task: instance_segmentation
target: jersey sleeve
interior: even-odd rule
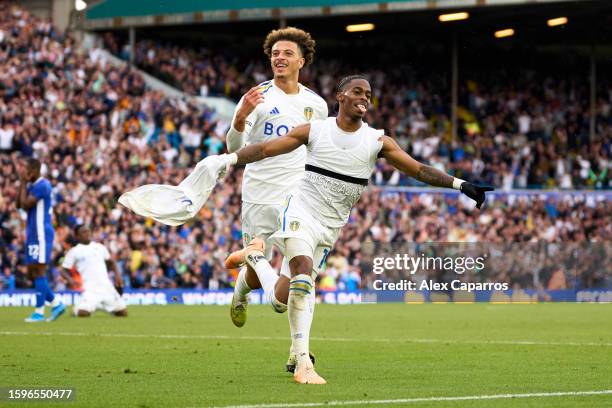
[[[71,248],[65,256],[61,266],[66,269],[70,269],[74,266],[75,262],[75,257],[73,248],[72,250]]]
[[[38,200],[46,198],[50,196],[51,192],[51,188],[50,183],[46,182],[42,181],[44,182],[35,183],[37,184],[33,185],[30,191],[33,196]]]

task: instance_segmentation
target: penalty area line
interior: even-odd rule
[[[390,343],[395,344],[400,343],[431,344],[447,344],[484,345],[535,346],[573,346],[582,347],[586,346],[599,347],[612,347],[612,343],[608,342],[553,342],[522,340],[461,340],[443,339],[409,338],[404,339],[400,338],[394,339],[386,338],[373,338],[369,339],[363,338],[323,337],[311,337],[310,340],[317,342],[348,342],[357,343],[361,342]],[[145,338],[178,339],[223,340],[243,340],[250,341],[254,340],[273,341],[286,341],[288,337],[274,336],[241,336],[219,335],[160,334],[120,333],[97,333],[75,332],[52,332],[47,331],[43,332],[17,331],[0,331],[0,335],[13,336],[26,336],[30,335],[47,336],[99,337],[120,338]]]
[[[553,397],[576,396],[612,395],[612,390],[596,390],[594,391],[578,391],[556,392],[525,393],[521,394],[505,394],[483,395],[440,397],[426,397],[395,399],[375,400],[340,400],[320,402],[298,403],[278,403],[264,404],[224,406],[215,408],[291,408],[314,407],[353,405],[377,405],[400,404],[409,404],[425,402],[438,402],[459,401],[482,400],[510,399],[521,398],[548,398]]]

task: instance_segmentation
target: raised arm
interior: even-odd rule
[[[236,164],[245,164],[255,162],[266,158],[288,153],[296,149],[302,145],[307,145],[310,131],[310,124],[306,124],[298,125],[285,135],[269,141],[252,144],[242,148],[236,152],[237,158]]]
[[[256,114],[255,110],[258,105],[264,102],[264,97],[259,87],[254,87],[249,90],[241,99],[237,106],[230,128],[226,136],[226,144],[229,152],[232,153],[243,147],[247,138],[256,119]]]
[[[22,168],[19,173],[20,183],[18,188],[17,201],[17,207],[26,210],[26,211],[35,206],[38,200],[32,194],[28,194],[27,189],[27,169]]]
[[[485,199],[485,192],[494,190],[492,187],[482,186],[478,186],[468,182],[451,176],[431,166],[418,162],[405,152],[401,148],[393,139],[387,136],[382,136],[383,146],[380,153],[380,157],[383,157],[393,166],[404,173],[424,183],[437,187],[453,188],[459,190],[464,194],[476,201],[476,207],[480,209]]]

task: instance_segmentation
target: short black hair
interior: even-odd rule
[[[337,83],[336,88],[336,93],[339,93],[343,91],[350,82],[356,79],[361,79],[365,80],[369,82],[369,80],[365,75],[359,74],[353,74],[355,75],[350,75],[343,78]],[[335,101],[337,102],[334,105],[334,112],[337,113],[339,112],[339,102]]]
[[[368,78],[364,75],[360,74],[353,74],[355,75],[350,75],[345,77],[340,80],[336,86],[336,93],[341,92],[343,91],[350,82],[356,79],[361,79],[365,80],[369,82]]]
[[[41,164],[39,160],[31,157],[28,157],[26,160],[27,167],[31,169],[34,169],[39,171],[41,167]]]
[[[85,227],[85,224],[76,224],[74,228],[74,232],[75,236],[77,236],[79,232],[79,230],[83,227]]]

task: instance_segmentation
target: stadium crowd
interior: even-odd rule
[[[320,58],[311,66],[302,71],[300,81],[326,98],[330,106],[334,106],[334,86],[339,78],[354,71],[356,65],[371,78],[374,108],[366,118],[369,123],[384,129],[415,157],[463,177],[495,185],[505,190],[516,188],[557,188],[564,189],[587,188],[604,189],[612,187],[612,79],[604,73],[598,77],[600,89],[596,112],[596,136],[593,141],[589,136],[589,103],[588,82],[585,77],[563,75],[548,64],[544,68],[546,74],[525,69],[501,70],[473,72],[471,76],[479,79],[465,81],[460,88],[459,130],[457,141],[450,138],[449,86],[446,73],[416,72],[414,65],[393,61],[392,65],[376,61],[361,67],[356,61],[344,62],[338,59]],[[135,44],[135,64],[160,77],[189,94],[205,96],[224,96],[237,100],[250,87],[267,79],[269,70],[263,55],[249,59],[231,54],[225,49],[214,51],[205,47],[192,48],[145,39]],[[381,162],[375,180],[377,184],[410,185],[416,182],[400,174]],[[129,58],[129,47],[107,33],[106,44],[123,58]]]
[[[51,24],[9,4],[0,3],[0,255],[1,259],[0,288],[9,289],[31,287],[22,262],[25,214],[15,207],[20,157],[37,156],[43,164],[43,174],[52,181],[56,232],[53,264],[57,265],[72,243],[74,225],[84,223],[93,227],[94,239],[107,245],[129,288],[223,288],[232,286],[235,273],[221,267],[226,254],[242,246],[239,217],[241,169],[235,169],[216,189],[196,220],[176,229],[147,221],[116,205],[120,193],[146,183],[177,184],[203,156],[223,152],[227,123],[217,120],[213,112],[147,89],[141,77],[133,71],[108,64],[96,49],[82,53],[70,34],[57,32]],[[548,199],[532,194],[522,201],[504,195],[491,202],[486,213],[473,212],[467,201],[438,194],[410,194],[382,192],[373,187],[360,201],[329,260],[330,269],[319,280],[320,289],[352,289],[365,285],[367,278],[359,248],[364,242],[383,243],[407,241],[568,242],[609,241],[612,237],[609,200],[599,201],[566,198]],[[568,140],[567,123],[542,130],[535,119],[518,134],[487,132],[506,120],[503,114],[485,116],[480,135],[461,132],[461,141],[447,144],[443,131],[431,132],[432,127],[443,130],[447,119],[436,120],[434,113],[442,102],[419,86],[413,90],[407,83],[392,93],[381,71],[372,71],[378,109],[370,116],[375,123],[389,122],[390,131],[413,155],[464,177],[472,177],[508,187],[504,171],[515,172],[530,163],[529,168],[550,165],[557,181],[557,168],[570,171],[572,184],[563,187],[597,186],[579,169],[554,162],[555,157],[565,157]],[[609,165],[610,126],[602,125],[601,142],[580,139],[579,148],[593,173]],[[306,73],[307,84],[318,78],[322,94],[331,99],[335,76],[314,74],[322,65]],[[475,90],[475,118],[487,112],[488,103],[497,104],[499,98]],[[405,184],[382,164],[375,176],[375,184]],[[263,64],[236,90],[262,79],[266,70]],[[54,265],[52,272],[56,290],[66,286]],[[512,118],[522,112],[505,107]],[[609,182],[609,176],[604,176],[602,187]],[[392,99],[399,98],[397,110]],[[562,111],[565,102],[555,105]],[[517,106],[524,97],[516,96]]]

